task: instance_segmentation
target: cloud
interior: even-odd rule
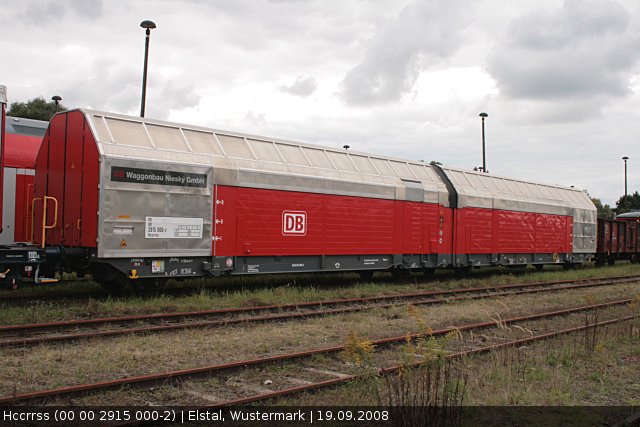
[[[295,95],[303,97],[307,97],[314,93],[317,87],[317,83],[316,79],[310,76],[306,77],[301,75],[296,78],[295,82],[288,86],[284,85],[279,88],[283,91]]]
[[[73,74],[60,81],[61,89],[65,103],[68,107],[85,106],[96,109],[123,113],[139,111],[141,87],[141,74],[138,68],[130,64],[113,62],[107,58],[100,58],[92,61],[89,65],[78,70],[74,70]]]
[[[584,107],[584,101],[597,101],[602,105],[613,99],[623,97],[630,93],[629,85],[630,79],[637,70],[635,66],[640,58],[640,35],[630,29],[630,14],[621,4],[607,0],[565,0],[561,8],[552,11],[544,10],[533,11],[512,20],[509,26],[506,37],[496,45],[494,52],[489,61],[489,71],[496,80],[500,93],[509,99],[547,102],[563,102],[565,110],[575,107],[575,113],[568,113],[568,117],[580,118],[580,109],[587,115],[594,115],[593,109]]]
[[[103,11],[103,0],[79,1],[67,0],[69,8],[75,11],[79,15],[84,17],[91,18],[95,19],[101,16]]]
[[[23,3],[24,8],[18,15],[19,19],[31,24],[55,26],[62,20],[69,11],[75,12],[75,14],[83,18],[97,19],[102,16],[103,8],[103,0],[82,1],[68,0],[31,0]]]
[[[193,83],[189,83],[175,79],[163,79],[156,89],[159,95],[151,99],[156,103],[150,106],[149,110],[155,117],[165,119],[169,117],[170,111],[181,110],[198,106],[201,97],[197,92],[196,87]]]
[[[461,2],[455,1],[443,2],[435,0],[421,0],[409,4],[403,8],[396,18],[383,27],[369,42],[365,54],[361,61],[347,72],[342,82],[341,98],[349,105],[363,105],[396,101],[404,94],[411,91],[423,67],[432,67],[455,53],[460,46],[464,32],[461,22],[465,20],[466,12]]]

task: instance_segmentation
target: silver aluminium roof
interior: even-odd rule
[[[448,167],[441,167],[458,192],[458,207],[476,207],[506,210],[535,212],[552,214],[573,215],[572,209],[595,211],[595,207],[585,192],[579,189],[520,180],[472,171]]]
[[[252,135],[90,110],[81,110],[90,124],[101,154],[108,157],[209,166],[214,168],[215,181],[219,184],[395,199],[434,202],[448,206],[446,186],[431,165],[425,163]],[[448,167],[441,167],[458,192],[458,207],[469,206],[576,216],[580,211],[590,217],[595,208],[586,193],[578,189],[525,181]]]
[[[218,184],[231,185],[395,199],[407,199],[447,204],[446,187],[430,165],[422,163],[277,139],[142,118],[89,110],[81,110],[90,124],[102,155],[110,157],[210,166],[214,168],[215,180]],[[421,187],[424,193],[418,196]]]

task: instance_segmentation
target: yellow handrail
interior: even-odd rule
[[[43,205],[43,209],[42,232],[42,238],[41,247],[44,248],[45,246],[45,240],[46,230],[54,228],[57,226],[58,206],[58,200],[54,197],[44,196]],[[55,203],[54,224],[50,225],[46,225],[48,200],[53,200]]]

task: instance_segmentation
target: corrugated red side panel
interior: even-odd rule
[[[57,245],[63,243],[62,236],[62,219],[64,195],[65,159],[66,152],[65,148],[67,123],[66,122],[67,115],[63,114],[54,116],[50,123],[50,136],[48,161],[49,169],[46,192],[47,196],[55,198],[58,202],[58,210],[56,211],[54,202],[50,200],[47,204],[47,227],[56,224],[55,228],[47,229],[46,234],[46,243]]]
[[[454,209],[441,207],[440,205],[438,216],[438,225],[435,239],[432,231],[432,235],[431,239],[432,245],[437,245],[436,247],[432,247],[430,253],[452,254],[454,251],[454,242],[453,238],[454,226]],[[433,226],[429,225],[432,230]]]
[[[475,253],[473,254],[493,253],[494,240],[493,231],[497,226],[497,217],[494,218],[492,211],[488,209],[466,208],[455,210],[455,246],[454,251],[458,254]]]
[[[83,129],[82,158],[82,167],[83,175],[81,185],[81,221],[80,246],[84,247],[93,248],[97,246],[98,214],[99,192],[99,184],[100,180],[99,175],[99,152],[94,138],[88,125],[83,116]]]
[[[83,116],[79,114],[69,113],[67,120],[67,131],[66,139],[64,189],[64,201],[62,205],[62,214],[59,218],[63,233],[65,246],[79,246],[80,242],[80,222],[82,191],[82,175],[83,169],[82,164],[83,132],[85,121]]]
[[[402,235],[403,242],[402,253],[409,254],[419,254],[423,252],[424,241],[423,240],[423,220],[422,203],[412,202],[403,203],[404,216],[403,220],[404,232]]]
[[[309,253],[318,253],[318,249],[324,254],[363,254],[394,253],[402,242],[401,236],[402,228],[402,209],[395,201],[343,196],[320,195],[321,201],[317,215],[308,219],[318,221],[318,239],[322,242],[320,246],[312,249]],[[286,198],[282,206],[286,208]],[[300,193],[304,200],[306,195]],[[394,217],[389,216],[393,212]]]
[[[403,207],[403,211],[404,216],[402,224],[403,229],[401,236],[403,244],[401,251],[396,253],[413,254],[446,253],[451,253],[451,248],[450,239],[444,236],[450,236],[451,230],[451,220],[450,209],[446,209],[438,205],[429,203],[409,202],[398,201],[397,203]],[[442,236],[442,243],[439,242]],[[442,221],[439,220],[442,215]]]
[[[68,113],[58,114],[51,121],[36,160],[36,172],[35,185],[37,198],[34,243],[41,243],[43,202],[44,196],[55,197],[58,202],[57,218],[55,218],[55,202],[49,201],[47,205],[47,226],[57,221],[56,227],[46,231],[46,245],[55,245],[96,247],[99,173],[99,156],[97,147],[84,117],[80,111],[73,111]]]
[[[525,253],[567,253],[572,252],[572,218],[567,216],[475,208],[464,208],[456,211],[456,247],[454,251],[458,254]]]
[[[214,249],[216,255],[303,255],[376,254],[436,252],[439,235],[439,212],[443,209],[436,205],[367,198],[221,186],[217,186],[215,199],[217,224],[215,234],[218,238]],[[283,214],[286,210],[306,214],[306,227],[304,235],[286,235],[283,230]],[[409,238],[405,238],[405,227],[408,227]]]
[[[214,189],[213,214],[213,243],[212,247],[213,255],[231,255],[236,253],[236,233],[235,196],[235,192],[231,191],[230,187],[215,185]],[[251,249],[250,245],[241,251],[245,255],[251,255]],[[224,237],[219,240],[220,235]]]
[[[32,222],[31,213],[31,202],[34,196],[34,176],[30,175],[16,174],[16,185],[15,216],[14,241],[19,242],[26,242],[30,240],[31,236],[31,226]]]

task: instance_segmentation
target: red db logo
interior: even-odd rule
[[[307,214],[303,211],[283,211],[283,235],[306,235],[307,230],[306,225]]]

